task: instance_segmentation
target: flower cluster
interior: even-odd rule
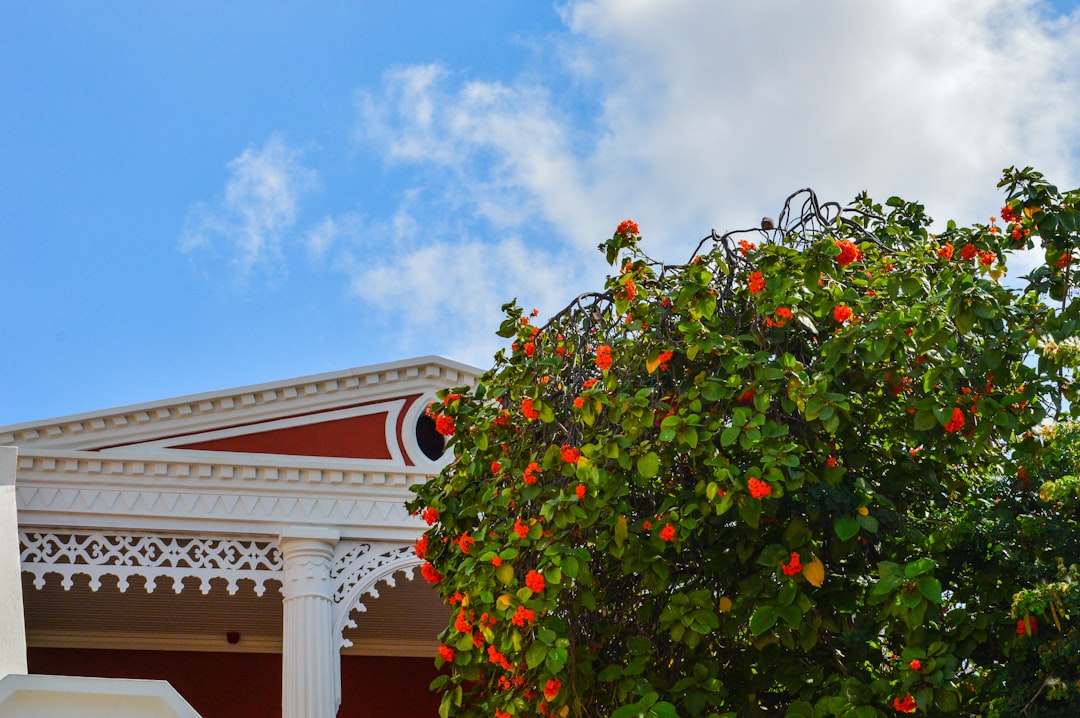
[[[527,397],[522,399],[521,404],[522,415],[531,420],[539,418],[539,412],[534,407],[534,403],[532,398]]]
[[[751,294],[759,294],[765,287],[765,281],[761,272],[759,271],[754,271],[749,278],[748,287]]]
[[[530,570],[525,577],[526,586],[531,590],[537,593],[543,592],[546,586],[546,582],[543,575],[534,570]]]
[[[439,519],[439,511],[433,507],[429,507],[424,509],[420,517],[425,521],[428,526],[434,525]]]
[[[579,460],[581,456],[580,450],[575,447],[568,445],[563,445],[561,448],[561,456],[564,461],[571,464],[576,464]]]
[[[902,699],[898,698],[894,698],[892,705],[895,710],[902,713],[914,713],[917,708],[917,703],[912,695],[908,694]]]
[[[524,482],[528,485],[534,485],[537,481],[542,470],[539,464],[535,461],[529,463],[524,472],[523,477]]]
[[[639,225],[633,221],[628,219],[621,222],[617,227],[616,234],[627,236],[640,236]]]
[[[802,572],[803,568],[798,552],[791,552],[789,561],[782,564],[781,567],[785,576],[795,576]]]
[[[768,327],[781,327],[785,326],[787,322],[793,318],[793,314],[791,310],[785,307],[779,307],[774,314],[773,317],[766,317],[765,321]]]
[[[596,350],[596,365],[601,371],[605,371],[611,367],[613,362],[611,352],[612,350],[610,346],[606,345],[601,345]]]
[[[760,499],[766,497],[772,492],[772,488],[767,482],[759,480],[755,477],[751,477],[748,481],[747,485],[752,497],[756,499]]]
[[[455,431],[455,421],[453,417],[443,414],[439,414],[435,420],[435,427],[437,432],[445,436],[453,435]]]
[[[943,428],[946,432],[953,433],[962,428],[965,424],[965,419],[963,411],[957,406],[953,411],[951,419],[945,423]]]
[[[1017,621],[1016,634],[1020,636],[1030,636],[1035,634],[1038,630],[1038,624],[1036,618],[1033,616],[1029,615],[1024,618]]]
[[[846,266],[856,261],[861,261],[863,258],[863,253],[849,240],[838,240],[833,243],[840,249],[840,254],[836,256],[836,263],[841,266]]]
[[[435,584],[440,582],[443,577],[430,562],[425,561],[421,566],[421,573],[425,580],[429,583]]]
[[[841,304],[835,306],[833,310],[833,317],[838,323],[842,324],[852,319],[853,314],[853,310],[846,305]]]
[[[535,621],[536,616],[534,611],[526,608],[522,605],[518,605],[515,615],[511,618],[511,622],[518,627],[523,627],[528,623]]]
[[[660,538],[663,540],[668,542],[673,541],[676,535],[676,529],[672,524],[668,523],[663,528],[660,533]]]

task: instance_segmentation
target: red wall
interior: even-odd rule
[[[281,718],[281,656],[277,654],[217,653],[39,648],[29,648],[28,653],[29,673],[166,680],[205,718],[262,717]],[[432,658],[392,658],[357,656],[342,656],[342,703],[338,718],[372,718],[386,716],[397,718],[434,718],[438,713],[438,697],[428,691],[428,685],[437,675]]]

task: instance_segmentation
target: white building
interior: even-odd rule
[[[436,715],[438,700],[426,687],[435,674],[436,637],[449,616],[432,589],[412,573],[419,562],[411,548],[425,526],[404,509],[410,486],[423,482],[445,464],[441,439],[424,410],[440,388],[474,384],[478,370],[434,356],[415,359],[0,428],[0,489],[4,489],[4,461],[13,479],[18,521],[17,560],[0,558],[0,602],[15,606],[14,565],[21,567],[28,673],[167,680],[201,716],[272,716],[322,718],[394,714],[398,718]],[[20,636],[6,626],[0,605],[0,673],[19,673]]]

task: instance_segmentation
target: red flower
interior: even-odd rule
[[[792,552],[789,561],[782,564],[782,570],[785,576],[794,576],[800,573],[803,569],[798,552]]]
[[[902,713],[914,713],[917,708],[917,704],[913,696],[909,694],[902,700],[895,697],[892,704],[895,710]]]
[[[836,466],[837,463],[835,458],[833,456],[829,456],[826,462],[827,466],[831,468]]]
[[[643,523],[643,529],[647,531],[651,529],[652,525],[651,521],[647,520],[646,519]]]
[[[961,249],[961,258],[966,261],[969,261],[975,257],[978,252],[977,248],[971,243],[966,243]]]
[[[447,662],[453,662],[456,656],[455,651],[451,648],[445,645],[440,645],[439,654],[442,659]]]
[[[494,646],[488,646],[488,653],[489,661],[498,665],[507,670],[513,670],[513,668],[505,656]]]
[[[534,570],[530,570],[525,577],[526,586],[533,591],[537,593],[544,591],[546,584],[543,575]]]
[[[673,525],[669,524],[665,524],[664,528],[660,531],[660,538],[665,541],[673,541],[676,535],[676,531]]]
[[[568,463],[575,464],[577,463],[581,456],[580,451],[576,448],[569,445],[563,445],[561,449],[561,456],[564,461]]]
[[[749,403],[754,400],[755,392],[753,389],[748,389],[743,392],[737,400],[740,403]]]
[[[536,483],[539,477],[539,473],[541,472],[541,467],[535,462],[530,462],[524,472],[524,482],[528,485],[532,485]]]
[[[744,256],[746,256],[748,252],[756,249],[757,248],[756,244],[747,240],[739,240],[738,244],[740,253]]]
[[[455,629],[462,633],[470,633],[472,630],[472,625],[464,609],[461,609],[455,619]]]
[[[523,345],[523,350],[527,357],[532,357],[535,352],[535,344],[532,342],[528,342]]]
[[[833,313],[834,318],[838,323],[842,324],[848,321],[852,318],[853,312],[851,308],[842,304],[834,306]]]
[[[446,415],[439,415],[435,421],[435,427],[438,433],[447,436],[452,435],[455,431],[455,421],[453,417]]]
[[[846,266],[854,262],[862,259],[862,252],[849,240],[839,240],[834,243],[841,251],[839,255],[835,258],[838,265],[842,266]]]
[[[761,292],[765,287],[765,281],[761,272],[759,271],[754,271],[750,276],[748,286],[750,292],[755,295]]]
[[[546,700],[551,701],[557,697],[561,689],[561,681],[557,679],[549,679],[546,684],[543,693]]]
[[[613,362],[611,354],[611,347],[607,345],[602,345],[596,349],[596,365],[601,371],[605,371],[611,367]]]
[[[583,388],[588,389],[595,385],[599,379],[591,378],[583,382]]]
[[[490,562],[492,566],[497,567],[501,566],[503,562],[500,556],[497,555],[491,558]]]
[[[1019,221],[1019,216],[1015,212],[1011,206],[1007,205],[1001,208],[1000,213],[1002,220],[1006,222],[1015,222]]]
[[[426,557],[428,546],[428,538],[426,534],[420,537],[415,543],[414,550],[417,557],[422,559]]]
[[[472,546],[475,542],[474,538],[468,534],[462,534],[460,538],[455,542],[458,546],[462,553],[468,555]]]
[[[950,242],[946,242],[942,247],[938,249],[937,254],[938,257],[945,260],[951,260],[953,256],[954,252],[954,247]]]
[[[667,362],[673,357],[673,351],[664,351],[659,354],[657,358],[658,363],[661,370],[666,370],[668,366]]]
[[[510,713],[496,708],[495,711],[495,718],[512,718]]]
[[[953,411],[952,417],[943,427],[946,432],[952,433],[957,431],[965,425],[965,418],[961,409],[957,407]]]
[[[491,473],[496,474],[501,470],[501,464],[497,461],[493,461],[491,465]]]
[[[766,482],[760,480],[755,477],[751,477],[748,481],[748,488],[752,497],[756,499],[760,499],[769,495],[772,491],[771,486]]]
[[[767,319],[767,324],[770,326],[783,327],[787,322],[793,318],[793,314],[791,310],[785,307],[779,307],[774,314],[775,319],[771,320]]]
[[[421,514],[421,518],[430,526],[437,522],[439,519],[439,514],[438,510],[432,507],[427,507]]]
[[[537,419],[539,416],[539,412],[534,409],[533,403],[533,399],[526,397],[521,401],[521,410],[523,415],[528,419]]]
[[[914,659],[910,661],[909,666],[913,671],[920,671],[922,667],[920,659]]]
[[[516,519],[514,529],[515,533],[521,538],[525,538],[528,534],[529,530],[529,526],[523,523],[522,523],[520,519]]]
[[[1034,635],[1038,629],[1037,619],[1033,616],[1029,615],[1024,619],[1018,619],[1016,633],[1021,636],[1028,635]]]
[[[434,567],[430,562],[425,561],[421,567],[421,572],[425,580],[430,583],[435,584],[442,580],[442,576]]]
[[[979,260],[979,264],[983,266],[989,266],[996,261],[997,257],[995,253],[987,251],[980,251],[978,254]]]
[[[578,499],[582,500],[586,497],[587,491],[587,487],[583,484],[578,484],[575,488],[575,492]]]
[[[522,606],[518,606],[517,611],[511,619],[511,621],[515,626],[524,627],[527,623],[535,620],[535,612]]]
[[[1070,260],[1070,253],[1064,253],[1055,264],[1055,268],[1065,268]]]
[[[585,403],[584,397],[578,396],[573,400],[573,406],[577,409],[582,409]]]
[[[628,277],[624,284],[624,296],[626,300],[631,301],[635,299],[637,292],[636,285],[632,277]]]
[[[617,227],[616,234],[631,236],[640,236],[639,227],[637,223],[628,219],[621,222]]]

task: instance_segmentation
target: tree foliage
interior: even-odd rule
[[[424,573],[454,610],[440,649],[442,716],[852,716],[1011,713],[1022,686],[1027,706],[1080,705],[1075,669],[1056,670],[1077,597],[1060,587],[1075,579],[1076,535],[1059,544],[1064,494],[1076,487],[1063,479],[1039,495],[1044,439],[1031,428],[1070,409],[1077,311],[1070,284],[1080,222],[1080,192],[1061,193],[1034,171],[1009,169],[1002,184],[1009,196],[1000,221],[932,233],[923,206],[893,197],[882,207],[863,195],[848,207],[820,202],[809,189],[792,194],[775,224],[704,238],[686,264],[660,264],[642,251],[637,224],[626,221],[601,247],[616,273],[540,325],[512,302],[499,334],[514,341],[476,386],[451,389],[430,409],[456,457],[409,505],[431,525],[417,545]],[[1020,292],[1000,284],[1008,251],[1043,251],[1045,259]],[[1032,616],[1039,632],[1015,630]]]

